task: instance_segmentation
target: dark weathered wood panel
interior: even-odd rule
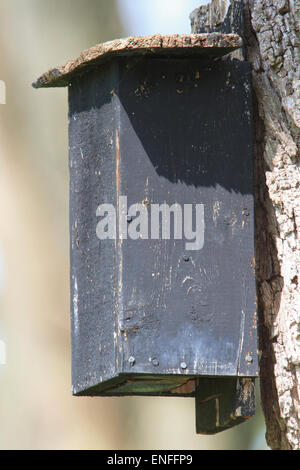
[[[196,429],[197,433],[206,434],[214,434],[225,430],[244,422],[255,414],[255,381],[251,378],[224,377],[222,378],[218,377],[216,378],[203,378],[199,383],[196,393]]]
[[[122,288],[119,292],[119,314],[123,329],[121,342],[124,371],[155,373],[226,375],[256,375],[257,361],[246,362],[246,354],[256,357],[255,284],[253,265],[253,190],[251,127],[251,71],[247,63],[204,63],[197,60],[141,60],[129,72],[124,61],[121,66],[119,101],[121,106],[120,125],[120,193],[128,195],[128,205],[137,202],[179,204],[205,204],[205,242],[202,250],[188,252],[189,262],[184,261],[186,240],[124,240],[120,249],[119,273]],[[127,360],[131,356],[135,356],[135,364],[132,368]],[[152,357],[158,358],[159,365],[153,366]],[[179,365],[184,361],[188,367],[183,370]]]
[[[111,91],[116,82],[115,66],[111,64],[102,68],[101,75],[96,71],[75,80],[69,88],[69,156],[70,178],[70,221],[71,243],[71,293],[72,325],[72,370],[73,392],[77,393],[111,378],[117,374],[114,330],[115,332],[115,316],[114,303],[116,259],[115,241],[110,240],[100,243],[96,235],[96,211],[99,204],[113,201],[116,192],[115,177],[116,168],[115,149],[115,130],[117,126],[115,104]]]
[[[186,380],[203,375],[257,376],[255,292],[253,249],[253,184],[251,130],[251,73],[247,63],[206,62],[201,59],[123,59],[74,79],[70,88],[71,258],[72,343],[74,394],[170,394]],[[185,252],[185,240],[98,240],[96,233],[96,208],[103,203],[111,203],[118,208],[118,195],[128,196],[128,205],[141,202],[147,207],[153,203],[204,204],[205,216],[204,246],[202,250]],[[196,388],[184,386],[181,393],[193,395]]]

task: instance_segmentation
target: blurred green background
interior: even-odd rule
[[[125,0],[0,0],[0,79],[6,83],[6,104],[0,104],[0,338],[6,344],[7,365],[0,365],[0,449],[265,449],[264,423],[259,404],[257,415],[247,423],[213,437],[195,435],[194,400],[179,398],[76,398],[71,396],[69,293],[68,186],[67,91],[63,89],[33,90],[30,83],[51,66],[60,64],[79,55],[81,51],[97,43],[127,35],[160,32],[189,32],[188,13],[201,2],[173,0],[173,17],[164,1],[164,15],[158,15],[161,2]],[[180,16],[184,14],[186,19],[179,25],[186,30],[177,30]],[[139,3],[137,14],[133,16],[132,5]]]

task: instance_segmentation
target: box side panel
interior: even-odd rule
[[[116,253],[115,240],[100,240],[97,235],[98,224],[101,219],[99,209],[100,204],[111,204],[115,207],[116,181],[116,151],[115,138],[117,122],[115,105],[112,91],[116,86],[116,67],[111,63],[74,80],[69,88],[69,152],[70,186],[71,298],[72,358],[72,371],[73,393],[76,394],[114,377],[116,372],[114,327],[115,323],[114,296],[116,285],[115,268],[114,270]]]
[[[136,373],[257,376],[257,347],[254,260],[254,217],[251,95],[251,70],[247,63],[222,62],[206,64],[197,60],[179,60],[141,59],[133,64],[120,61],[120,175],[120,195],[127,196],[127,212],[132,204],[140,203],[146,210],[148,225],[136,241],[130,235],[121,242],[119,270],[123,288],[119,304],[120,317],[119,334],[122,338],[123,372]],[[163,239],[161,218],[159,239],[154,239],[150,229],[153,222],[152,204],[165,204],[170,207],[176,203],[182,210],[182,239],[175,239],[173,215],[170,219],[170,239]],[[192,207],[194,240],[188,240],[190,217],[185,205]],[[133,233],[141,230],[134,220],[128,224]]]

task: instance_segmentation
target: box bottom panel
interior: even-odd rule
[[[158,376],[147,374],[119,374],[118,376],[97,385],[78,392],[73,393],[76,396],[162,396],[193,397],[197,396],[203,385],[207,386],[207,383],[215,383],[215,381],[221,382],[226,388],[233,380],[242,379],[242,377],[234,377],[228,376],[224,377],[206,376],[176,375],[177,376],[165,375]]]

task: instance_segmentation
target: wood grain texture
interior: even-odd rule
[[[137,37],[133,36],[123,39],[119,39],[100,44],[82,52],[78,58],[69,62],[62,66],[51,69],[36,80],[33,84],[33,88],[52,87],[62,87],[67,86],[75,75],[84,73],[89,67],[98,65],[117,56],[124,55],[153,55],[157,56],[176,55],[203,55],[215,57],[224,55],[241,47],[242,45],[242,39],[236,34],[229,34],[214,33],[210,34],[188,34],[182,35],[176,34],[163,36],[159,34],[143,37]]]

